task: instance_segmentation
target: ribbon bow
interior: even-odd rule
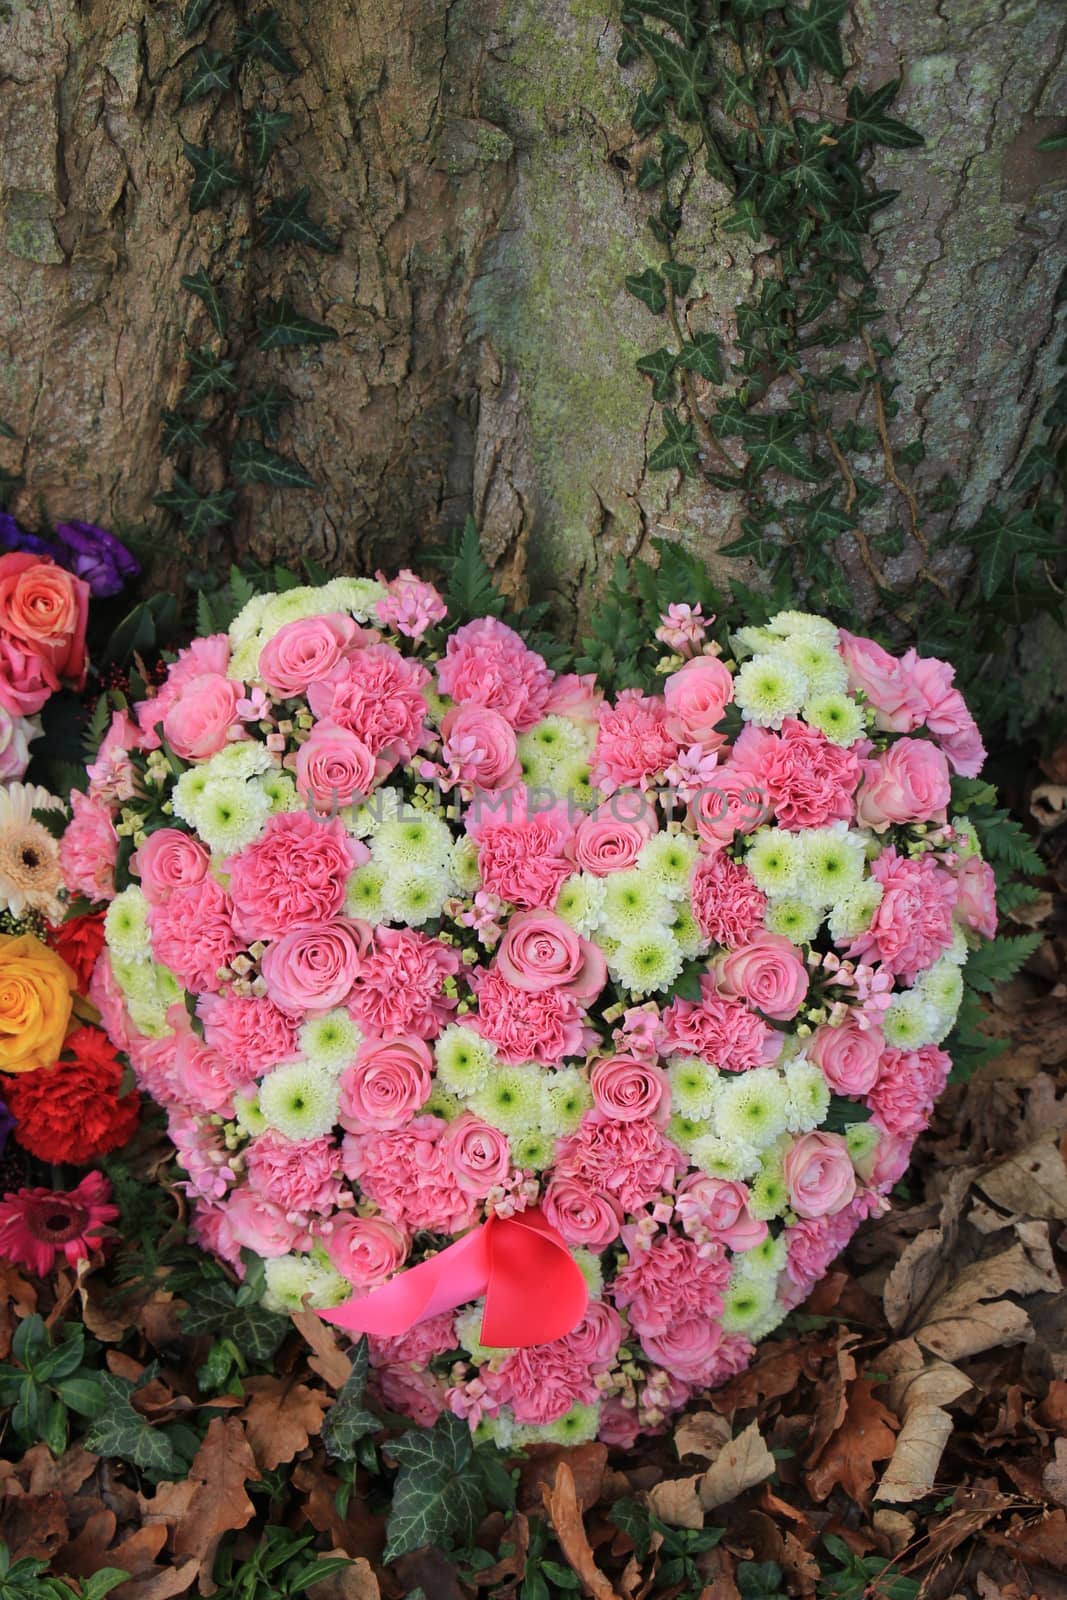
[[[433,1257],[401,1273],[373,1292],[319,1313],[323,1319],[352,1332],[392,1338],[445,1311],[486,1296],[480,1339],[487,1347],[523,1347],[550,1342],[572,1331],[580,1323],[589,1301],[586,1282],[566,1243],[536,1207],[511,1217],[494,1216]]]

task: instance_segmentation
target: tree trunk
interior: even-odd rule
[[[277,0],[281,33],[301,69],[293,79],[263,70],[259,100],[293,115],[265,181],[268,195],[311,185],[310,214],[341,243],[337,253],[248,249],[247,214],[239,199],[190,216],[183,139],[233,149],[238,125],[232,103],[180,103],[198,33],[184,38],[178,5],[147,0],[5,0],[0,45],[0,183],[2,227],[0,414],[20,436],[2,460],[25,475],[15,509],[26,522],[76,516],[124,528],[160,519],[152,498],[171,482],[159,422],[187,377],[182,347],[211,333],[202,306],[179,283],[203,265],[225,277],[238,309],[252,288],[288,292],[298,309],[337,330],[334,344],[243,358],[241,381],[282,381],[298,401],[284,422],[282,447],[315,477],[317,489],[241,492],[236,530],[241,547],[263,558],[309,556],[331,567],[394,566],[474,512],[490,558],[520,590],[526,574],[573,613],[586,609],[614,556],[634,557],[659,533],[684,540],[707,557],[736,530],[737,503],[704,482],[646,470],[655,405],[633,360],[654,342],[649,315],[622,280],[661,259],[634,176],[641,156],[628,120],[644,69],[619,69],[609,0]],[[922,437],[921,482],[950,471],[965,487],[964,518],[1004,482],[1032,437],[1052,373],[1054,292],[1067,264],[1066,155],[1034,150],[1067,109],[1063,56],[1067,17],[1057,0],[855,0],[846,40],[853,78],[869,87],[903,73],[896,113],[926,134],[926,149],[879,155],[879,183],[902,190],[876,231],[880,292],[891,313],[902,437]],[[685,316],[727,338],[762,246],[721,229],[728,192],[702,173],[691,177],[680,253],[698,265]]]

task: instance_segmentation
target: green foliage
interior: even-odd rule
[[[822,1542],[837,1565],[837,1569],[824,1573],[819,1585],[819,1594],[827,1600],[916,1600],[921,1586],[917,1581],[902,1574],[894,1564],[877,1555],[862,1557],[854,1555],[842,1539],[835,1535],[825,1534]]]
[[[695,1596],[702,1592],[705,1583],[695,1558],[718,1545],[726,1529],[711,1527],[695,1530],[671,1527],[637,1500],[620,1500],[611,1507],[611,1517],[616,1526],[630,1538],[639,1561],[643,1563],[648,1557],[653,1532],[660,1536],[659,1563],[656,1579],[656,1588],[678,1592],[675,1586]]]
[[[109,1372],[102,1372],[97,1376],[103,1399],[82,1441],[85,1448],[95,1453],[124,1460],[141,1470],[150,1481],[174,1480],[185,1476],[199,1443],[197,1435],[182,1425],[154,1426],[133,1407],[131,1395],[154,1375],[151,1366],[145,1370],[137,1384]]]
[[[467,1422],[445,1411],[432,1429],[414,1428],[389,1443],[388,1451],[399,1465],[387,1527],[386,1562],[431,1543],[446,1549],[469,1546],[490,1502],[501,1503],[499,1459],[495,1446],[474,1446]]]
[[[49,1562],[28,1556],[13,1562],[7,1543],[0,1543],[0,1600],[78,1600],[101,1600],[130,1576],[126,1571],[115,1568],[100,1568],[88,1578],[79,1580],[77,1584],[64,1577],[46,1576]]]
[[[264,1365],[272,1360],[290,1328],[289,1318],[266,1309],[259,1303],[263,1288],[263,1267],[261,1259],[250,1260],[245,1280],[236,1288],[220,1273],[210,1272],[182,1292],[188,1304],[182,1315],[182,1328],[186,1335],[209,1335],[214,1341],[227,1340],[241,1353],[244,1362]]]
[[[334,1403],[324,1418],[322,1436],[325,1449],[330,1456],[346,1462],[356,1460],[358,1443],[380,1427],[380,1421],[362,1405],[369,1365],[367,1338],[362,1336],[353,1351],[351,1371]]]
[[[335,253],[339,247],[337,241],[325,233],[306,213],[311,189],[305,186],[289,197],[278,200],[265,212],[261,221],[263,241],[268,246],[288,242],[297,242],[327,253]]]
[[[213,1574],[217,1600],[263,1600],[267,1595],[273,1600],[285,1600],[308,1593],[317,1584],[332,1575],[346,1570],[353,1563],[345,1556],[323,1556],[310,1549],[315,1537],[314,1532],[300,1533],[278,1526],[268,1526],[255,1550],[247,1557],[238,1560],[232,1539],[227,1541],[216,1560]]]
[[[64,1325],[57,1341],[39,1314],[35,1314],[19,1322],[12,1343],[12,1361],[0,1364],[0,1406],[11,1409],[10,1423],[15,1436],[26,1446],[42,1441],[58,1458],[68,1446],[69,1413],[88,1418],[98,1416],[106,1403],[103,1381],[106,1376],[85,1365],[86,1357],[98,1349],[93,1340],[86,1343],[84,1327],[76,1322]]]

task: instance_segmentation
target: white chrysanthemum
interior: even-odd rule
[[[621,940],[633,935],[645,935],[653,930],[666,930],[674,914],[672,903],[653,882],[635,869],[611,873],[604,881],[605,889],[599,927],[613,939]]]
[[[151,945],[147,919],[148,905],[140,886],[132,885],[116,895],[111,902],[105,915],[104,930],[109,952],[120,961],[129,962],[149,961],[151,954]]]
[[[964,930],[957,924],[953,930],[952,942],[943,953],[941,959],[961,967],[965,965],[969,957],[970,950]]]
[[[604,1283],[603,1268],[600,1256],[583,1247],[578,1247],[571,1250],[572,1256],[582,1273],[587,1285],[590,1300],[594,1301],[602,1299]]]
[[[837,943],[856,938],[869,928],[884,893],[883,885],[876,878],[867,878],[843,899],[831,907],[828,919],[828,926],[832,939]]]
[[[245,604],[231,623],[229,629],[229,640],[232,647],[236,647],[258,634],[262,624],[264,615],[273,596],[269,594],[255,594]]]
[[[552,1423],[540,1425],[530,1424],[516,1425],[513,1437],[516,1446],[540,1443],[551,1443],[570,1446],[586,1443],[596,1438],[599,1425],[600,1405],[575,1402],[565,1414]]]
[[[708,1134],[691,1140],[688,1151],[691,1161],[707,1175],[729,1181],[744,1181],[759,1167],[759,1153],[752,1146],[736,1140],[725,1139],[715,1134]]]
[[[509,1134],[520,1134],[545,1126],[547,1120],[543,1115],[543,1092],[542,1075],[535,1066],[496,1066],[486,1086],[469,1098],[469,1107],[483,1120]]]
[[[639,854],[636,865],[638,872],[648,876],[662,892],[674,901],[688,896],[690,880],[699,852],[699,842],[690,835],[674,832],[659,832],[646,841]]]
[[[439,1081],[434,1080],[428,1097],[422,1108],[422,1113],[426,1115],[435,1115],[446,1121],[453,1121],[465,1110],[465,1103],[449,1091]]]
[[[917,988],[894,995],[880,1018],[881,1029],[887,1046],[905,1051],[916,1049],[933,1042],[939,1028],[940,1020],[937,1010]]]
[[[800,833],[800,858],[796,894],[819,908],[833,906],[855,894],[861,886],[866,865],[866,850],[864,837],[841,824],[835,827],[806,830]]]
[[[235,1122],[242,1133],[251,1138],[256,1137],[267,1130],[267,1123],[259,1108],[258,1096],[246,1097],[234,1095],[234,1108]]]
[[[113,975],[128,1000],[167,1007],[181,997],[183,991],[171,971],[143,954],[126,959],[109,950]]]
[[[774,827],[762,827],[748,838],[744,864],[759,889],[768,896],[791,896],[795,890],[802,861],[801,846],[802,835]]]
[[[809,1132],[819,1127],[827,1114],[831,1096],[830,1088],[818,1066],[802,1057],[797,1057],[785,1067],[785,1081],[787,1090],[786,1125],[789,1131],[795,1133]]]
[[[195,766],[186,769],[179,777],[172,792],[171,799],[174,814],[195,830],[198,826],[200,810],[208,780],[205,768]]]
[[[241,850],[258,837],[271,812],[271,800],[260,784],[236,779],[222,779],[211,782],[199,799],[196,826],[201,839],[217,857],[224,858]]]
[[[323,612],[336,611],[347,612],[360,622],[366,622],[376,617],[376,605],[387,596],[387,589],[375,579],[348,577],[337,577],[315,591],[319,601],[318,610]]]
[[[728,1141],[736,1141],[759,1150],[775,1142],[786,1129],[788,1097],[786,1082],[775,1068],[765,1067],[724,1078],[720,1083],[720,1091],[715,1108],[715,1124],[721,1136]]]
[[[777,653],[756,655],[741,666],[734,680],[734,699],[744,719],[759,726],[780,729],[784,718],[797,714],[807,695],[807,685],[804,673]]]
[[[204,764],[203,768],[210,782],[226,778],[247,779],[265,773],[273,767],[272,757],[265,744],[256,739],[246,739],[227,744]]]
[[[783,1169],[781,1151],[771,1150],[764,1153],[760,1166],[750,1185],[748,1206],[751,1215],[758,1220],[768,1221],[782,1214],[789,1206],[789,1196]]]
[[[385,871],[370,860],[358,868],[349,876],[346,887],[345,906],[346,915],[366,921],[373,926],[387,918],[384,907]]]
[[[413,868],[428,872],[446,871],[453,847],[453,836],[446,821],[432,811],[424,811],[416,815],[409,815],[403,819],[383,822],[374,835],[372,848],[374,859],[389,871]]]
[[[788,1257],[787,1239],[783,1231],[776,1237],[769,1232],[759,1245],[734,1255],[734,1274],[736,1282],[748,1279],[768,1279],[775,1280],[786,1265]]]
[[[485,1299],[480,1299],[458,1311],[455,1320],[455,1334],[460,1347],[467,1353],[475,1364],[481,1365],[511,1352],[505,1347],[494,1347],[483,1345],[480,1336],[485,1307]]]
[[[553,788],[556,793],[565,797],[570,805],[586,811],[595,809],[605,798],[602,792],[593,786],[591,778],[591,756],[587,754],[583,756],[575,756],[559,764],[553,776]]]
[[[881,1135],[879,1130],[871,1121],[856,1121],[846,1125],[844,1131],[846,1149],[853,1163],[858,1167],[872,1157],[880,1141]]]
[[[685,960],[692,960],[706,952],[710,943],[701,930],[691,909],[685,902],[675,902],[674,915],[669,926]]]
[[[535,1172],[540,1171],[551,1165],[554,1161],[556,1140],[537,1127],[523,1133],[510,1136],[509,1140],[512,1163],[516,1168]]]
[[[446,901],[452,893],[453,885],[446,869],[409,867],[396,869],[386,869],[381,891],[383,911],[386,919],[411,926],[419,926],[440,916]]]
[[[714,1137],[713,1124],[708,1120],[688,1117],[677,1112],[670,1117],[666,1130],[668,1138],[686,1154],[691,1156],[694,1145],[700,1140]]]
[[[866,725],[863,709],[845,692],[829,692],[816,695],[806,701],[803,707],[803,715],[806,722],[821,731],[832,743],[848,748],[864,735]]]
[[[753,1321],[746,1335],[753,1343],[758,1343],[765,1339],[779,1327],[788,1314],[788,1310],[777,1297],[767,1308],[762,1317]]]
[[[127,1010],[131,1021],[138,1032],[148,1038],[160,1039],[170,1036],[173,1032],[166,1019],[166,1008],[156,1001],[131,999],[127,1001]]]
[[[338,1085],[336,1075],[326,1067],[305,1062],[295,1062],[277,1066],[261,1082],[259,1088],[259,1108],[268,1125],[292,1140],[315,1139],[329,1133],[337,1122],[338,1104]]]
[[[271,814],[291,812],[301,808],[303,803],[293,780],[287,773],[275,770],[263,774],[259,779],[259,785],[269,801]]]
[[[496,1052],[491,1043],[472,1030],[461,1024],[454,1023],[447,1026],[438,1037],[433,1045],[437,1079],[452,1093],[461,1097],[469,1096],[483,1088],[496,1067]]]
[[[479,848],[477,842],[465,834],[454,842],[448,860],[448,869],[456,885],[458,893],[469,896],[474,894],[481,885],[481,875],[478,862]]]
[[[337,1008],[310,1018],[300,1027],[298,1038],[300,1052],[308,1062],[336,1074],[341,1072],[355,1060],[363,1038],[362,1031],[344,1008]]]
[[[555,905],[555,912],[581,935],[588,937],[596,930],[602,916],[605,893],[605,880],[585,872],[568,877],[560,888]]]
[[[608,960],[609,972],[614,980],[637,998],[668,989],[681,972],[683,961],[681,949],[670,930],[653,927],[643,934],[628,937],[620,942]]]
[[[767,1275],[759,1276],[748,1273],[742,1274],[735,1271],[726,1291],[720,1320],[723,1331],[730,1334],[746,1334],[752,1328],[760,1323],[775,1304],[775,1278]]]
[[[958,964],[947,957],[942,957],[930,968],[919,976],[916,986],[928,1002],[934,1007],[942,1024],[947,1022],[950,1029],[959,1010],[963,997],[963,978]]]
[[[773,635],[783,638],[800,637],[818,641],[833,648],[839,640],[839,631],[836,625],[823,616],[795,610],[784,610],[775,614],[767,625],[767,630]]]
[[[672,1110],[688,1119],[703,1121],[711,1117],[720,1091],[720,1073],[698,1057],[674,1058],[668,1066]]]
[[[822,916],[819,909],[798,898],[787,897],[770,900],[764,919],[765,925],[770,932],[783,936],[798,945],[814,940],[821,926]]]
[[[537,1073],[543,1087],[543,1098],[541,1124],[544,1131],[558,1137],[572,1133],[576,1130],[584,1114],[594,1103],[587,1077],[578,1068],[562,1068],[553,1073]]]
[[[353,812],[349,807],[350,817],[345,826],[356,836],[363,838],[374,836],[385,824],[402,819],[412,820],[413,810],[404,794],[396,786],[385,785],[374,790],[364,803]]]
[[[776,653],[781,659],[788,661],[802,672],[806,687],[805,701],[824,695],[844,692],[848,679],[847,669],[835,646],[813,638],[794,635],[781,642]]]
[[[781,642],[781,636],[774,633],[768,628],[750,625],[741,627],[730,635],[730,643],[735,655],[739,660],[762,653],[774,650]]]
[[[234,646],[227,668],[226,675],[230,680],[244,684],[252,683],[258,676],[260,657],[267,637],[258,630]],[[255,597],[264,600],[268,597]]]
[[[516,744],[523,780],[530,787],[545,787],[557,793],[567,792],[559,784],[560,773],[588,763],[594,732],[563,716],[550,715],[520,736]]]
[[[312,1256],[292,1254],[264,1260],[266,1287],[262,1301],[264,1308],[281,1313],[294,1313],[304,1309],[305,1299],[312,1309],[325,1309],[339,1304],[351,1297],[351,1284],[326,1261]]]

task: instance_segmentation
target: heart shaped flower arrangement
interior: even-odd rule
[[[731,633],[682,603],[660,617],[659,692],[602,693],[593,675],[560,674],[496,615],[451,625],[438,592],[406,572],[390,584],[351,578],[251,598],[229,628],[184,648],[152,697],[114,715],[62,848],[71,889],[111,901],[92,995],[143,1089],[164,1107],[200,1243],[243,1273],[254,1265],[273,1309],[312,1308],[369,1343],[379,1399],[421,1421],[449,1408],[503,1443],[544,1438],[626,1442],[743,1366],[900,1178],[951,1068],[944,1042],[962,999],[961,964],[995,924],[993,879],[966,819],[953,814],[951,774],[975,776],[985,752],[947,665],[909,653],[900,659],[817,616],[791,611]]]

